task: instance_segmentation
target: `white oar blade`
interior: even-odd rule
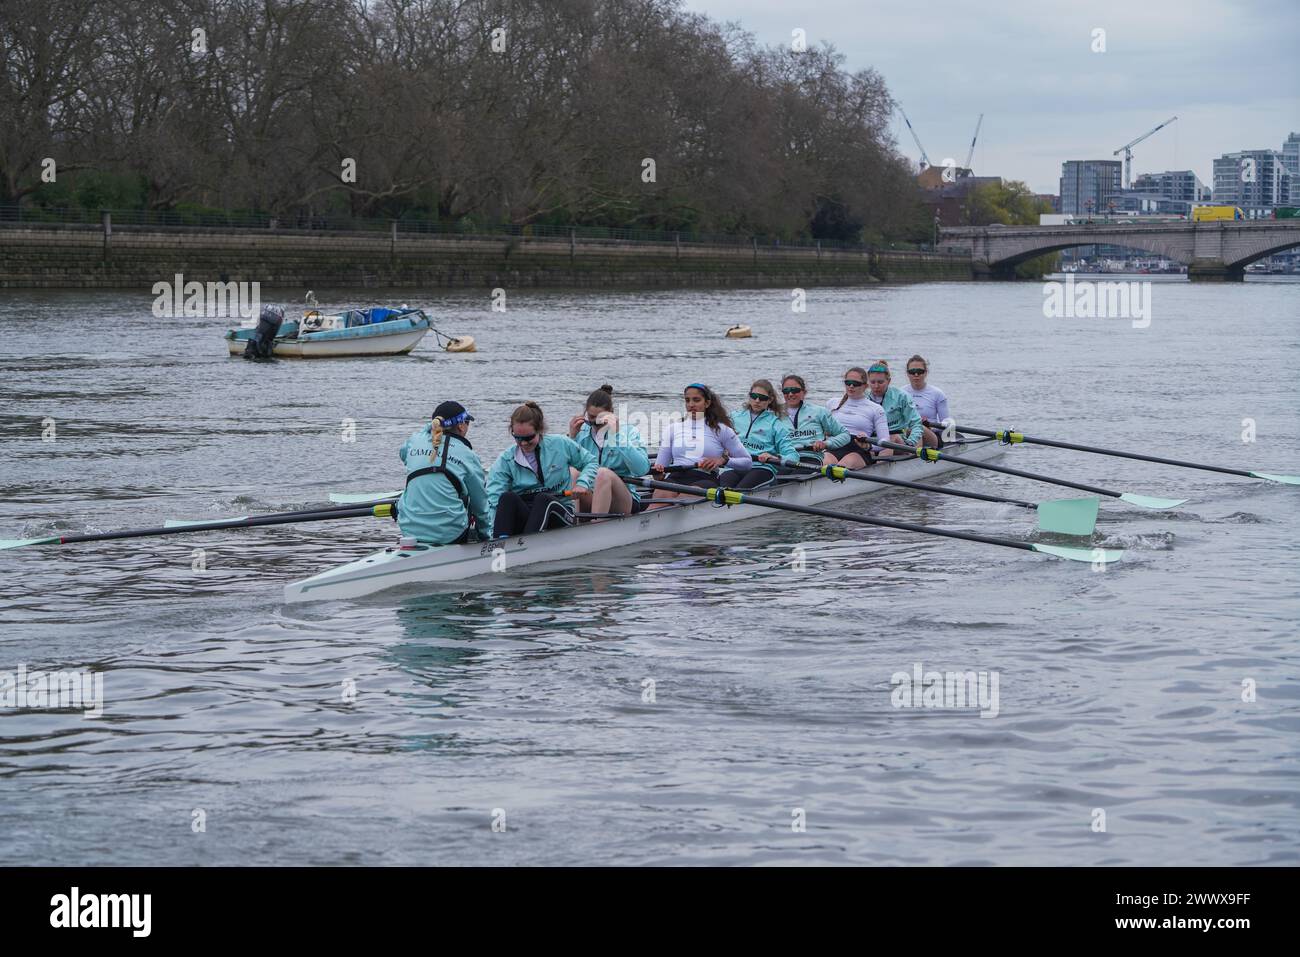
[[[1037,508],[1038,526],[1041,531],[1072,536],[1091,536],[1095,529],[1099,503],[1099,497],[1055,500],[1038,503]]]
[[[329,493],[329,501],[338,504],[361,504],[399,498],[402,493],[398,491],[390,492],[362,493]]]
[[[189,520],[179,520],[169,519],[164,522],[164,528],[170,528],[187,527],[201,525],[234,524],[246,521],[248,516],[226,519]]]
[[[1132,493],[1124,493],[1119,497],[1123,501],[1143,508],[1156,509],[1172,509],[1184,504],[1189,500],[1179,500],[1148,496],[1139,495]]]
[[[1296,476],[1282,475],[1270,473],[1256,472],[1249,473],[1254,477],[1285,484],[1300,485],[1300,477]]]
[[[1105,564],[1120,561],[1124,554],[1123,550],[1109,550],[1098,548],[1075,548],[1055,546],[1035,543],[1032,547],[1034,551],[1069,560],[1101,564]]]
[[[29,539],[23,540],[0,540],[0,549],[5,549],[22,547],[32,545],[57,543],[61,540],[56,537],[52,538]]]

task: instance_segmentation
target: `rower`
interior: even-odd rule
[[[399,450],[399,455],[407,469],[406,486],[395,508],[402,536],[414,536],[417,541],[435,545],[458,544],[477,539],[486,539],[492,526],[482,464],[467,438],[470,423],[475,420],[458,401],[444,401],[435,409],[430,423],[410,436]]]
[[[940,431],[953,421],[950,413],[946,394],[941,390],[927,383],[928,363],[921,355],[913,355],[906,364],[908,382],[900,390],[910,397],[922,419],[924,445],[931,448],[941,448],[943,443]]]
[[[685,468],[671,477],[676,484],[716,487],[719,482],[713,471],[724,466],[740,472],[751,467],[752,459],[737,435],[727,412],[719,397],[706,384],[692,383],[685,388],[683,395],[686,416],[684,421],[669,423],[662,436],[658,455],[651,469],[661,479],[669,468]],[[655,488],[650,508],[656,507],[655,503],[678,498],[680,494]]]
[[[883,408],[888,425],[889,441],[918,447],[921,443],[923,427],[920,416],[910,397],[890,384],[890,373],[887,361],[881,358],[869,367],[867,378],[869,390],[867,399]],[[883,458],[896,454],[893,449],[881,449],[878,454]]]
[[[751,384],[747,402],[733,418],[734,427],[742,443],[749,452],[753,463],[749,469],[728,469],[721,473],[718,483],[720,487],[752,490],[771,483],[777,477],[779,465],[790,466],[798,463],[799,457],[791,438],[791,430],[782,405],[771,382],[760,378]]]
[[[602,477],[595,456],[566,436],[546,434],[543,412],[537,403],[529,401],[516,408],[509,419],[509,428],[514,444],[502,452],[490,470],[487,483],[488,506],[495,514],[493,534],[498,539],[573,523],[573,514],[566,502],[565,491],[591,491],[614,477],[606,468]],[[577,480],[572,479],[571,468],[578,469]]]
[[[643,476],[649,471],[650,464],[643,440],[634,424],[621,425],[613,410],[613,386],[603,385],[587,397],[584,413],[573,417],[569,424],[569,435],[582,448],[594,455],[601,470],[611,472],[619,480],[602,482],[598,478],[596,492],[589,494],[580,492],[575,496],[580,510],[584,512],[633,514],[644,509],[639,491],[628,486],[622,479]],[[577,470],[571,468],[571,475],[575,482],[578,476]]]
[[[830,413],[851,436],[850,442],[838,450],[827,450],[827,464],[837,464],[850,469],[862,469],[872,461],[872,437],[879,441],[887,440],[889,434],[886,416],[882,408],[867,398],[867,370],[861,367],[851,367],[845,374],[843,380],[845,391],[841,397],[834,397],[826,404]]]
[[[826,408],[806,400],[807,393],[805,380],[797,374],[788,374],[782,380],[782,392],[785,402],[786,418],[791,428],[791,439],[797,450],[803,453],[820,465],[836,464],[835,452],[851,443],[851,436]]]

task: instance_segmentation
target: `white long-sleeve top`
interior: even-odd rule
[[[924,420],[936,423],[941,423],[951,417],[946,394],[935,386],[927,384],[923,389],[917,390],[913,388],[908,384],[904,384],[900,390],[911,397],[917,410]]]
[[[695,465],[703,458],[727,456],[727,468],[747,471],[752,465],[752,459],[734,430],[722,424],[716,429],[710,428],[703,419],[689,418],[684,421],[669,423],[662,436],[656,464],[663,466]]]
[[[865,397],[858,399],[849,398],[840,403],[842,396],[833,396],[825,404],[832,415],[848,431],[857,437],[871,436],[880,441],[888,441],[890,436],[886,414],[883,408]]]

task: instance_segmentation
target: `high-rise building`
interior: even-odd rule
[[[1182,202],[1189,205],[1207,201],[1210,195],[1209,191],[1192,170],[1180,170],[1140,174],[1132,183],[1132,191]]]
[[[1282,146],[1281,152],[1282,164],[1289,174],[1290,182],[1290,188],[1289,205],[1295,206],[1300,205],[1300,133],[1292,132]]]
[[[1246,150],[1224,155],[1214,160],[1213,201],[1217,204],[1230,204],[1241,207],[1276,207],[1290,204],[1291,177],[1284,164],[1282,154],[1274,150]]]
[[[1063,163],[1060,184],[1060,212],[1070,215],[1105,214],[1110,198],[1122,189],[1122,162],[1109,160],[1086,160],[1082,161],[1067,161]]]

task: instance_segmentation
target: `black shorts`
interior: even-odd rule
[[[869,439],[862,439],[860,445],[858,437],[854,437],[849,444],[838,449],[828,449],[827,451],[836,456],[837,461],[851,453],[856,453],[861,456],[865,464],[869,466],[872,462],[871,443]]]

